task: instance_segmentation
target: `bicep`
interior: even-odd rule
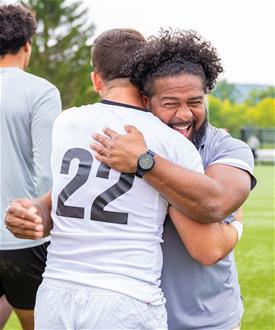
[[[208,167],[205,172],[206,175],[213,179],[216,183],[220,192],[219,204],[223,206],[224,210],[223,214],[227,215],[231,213],[240,207],[248,197],[251,187],[251,178],[250,174],[246,171],[232,166],[220,164],[213,164]]]

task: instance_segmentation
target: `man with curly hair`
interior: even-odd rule
[[[23,196],[34,198],[46,192],[51,186],[50,162],[51,142],[51,130],[53,122],[61,110],[61,102],[59,94],[55,86],[43,79],[25,72],[28,65],[31,53],[31,41],[36,29],[36,23],[31,11],[21,5],[0,5],[0,68],[1,90],[1,205],[0,258],[0,294],[2,304],[7,300],[14,309],[24,330],[33,329],[33,311],[37,289],[42,280],[42,276],[45,266],[48,239],[41,239],[36,241],[16,238],[5,228],[4,213],[12,199]],[[2,328],[8,315],[4,316],[4,305],[0,305]]]
[[[190,215],[203,222],[216,222],[221,219],[214,214],[208,214],[214,210],[207,203],[207,196],[200,197],[200,188],[204,193],[208,189],[210,194],[215,195],[216,183],[213,183],[207,176],[199,175],[190,170],[181,168],[174,165],[158,155],[155,155],[155,165],[148,171],[142,173],[142,176],[152,184],[166,196],[172,205],[182,209],[184,213]],[[210,265],[216,262],[230,251],[236,243],[238,235],[233,226],[216,223],[206,225],[192,220],[186,216],[181,215],[176,209],[170,208],[171,217],[182,239],[189,254],[185,250],[185,254],[191,260],[190,268],[198,267],[198,274],[203,269],[208,268],[198,264],[194,259],[196,259],[205,265]],[[199,66],[190,64],[191,69],[188,69],[192,78],[195,71],[197,79],[189,79],[187,86],[183,85],[185,79],[177,81],[174,85],[174,77],[183,73],[185,78],[186,72],[171,62],[169,58],[161,56],[161,52],[157,50],[159,43],[158,39],[155,40],[156,45],[152,41],[146,46],[136,53],[136,57],[132,53],[128,61],[137,60],[124,69],[129,76],[129,67],[140,71],[140,77],[144,74],[142,70],[146,69],[148,77],[156,71],[157,81],[161,83],[162,79],[160,73],[168,77],[166,83],[169,85],[168,91],[183,87],[184,92],[186,87],[190,93],[194,88],[195,94],[187,103],[193,104],[192,108],[199,108],[201,111],[195,116],[193,121],[190,120],[188,127],[190,131],[191,122],[197,128],[204,126],[205,109],[201,109],[203,104],[204,88],[202,87],[205,77]],[[147,150],[142,134],[132,126],[127,126],[128,135],[120,135],[109,129],[105,130],[109,138],[97,134],[97,139],[102,145],[93,145],[93,148],[97,150],[97,158],[115,168],[122,167],[127,171],[131,168],[130,172],[136,172],[137,168],[137,154],[139,156]],[[15,202],[13,207],[8,214],[6,220],[14,234],[35,238],[48,232],[44,221],[44,227],[34,222],[39,220],[34,215],[25,212],[24,208],[16,207]],[[177,317],[181,318],[186,315],[181,313],[185,307],[184,298],[187,302],[189,298],[193,301],[196,300],[197,294],[196,290],[190,293],[190,297],[182,294],[185,288],[179,279],[170,291],[166,290],[168,297],[168,311],[169,306],[173,308]],[[177,269],[184,267],[184,262],[182,265],[182,250],[184,250],[176,233],[172,232],[172,237],[169,243],[177,242],[177,249],[169,255],[170,262],[176,261],[171,270],[172,275],[178,273]],[[170,329],[184,329],[190,327],[175,318],[172,310],[170,320]],[[250,176],[245,174],[243,182],[240,186],[242,190],[241,198],[244,200],[248,194],[250,182]],[[195,285],[199,288],[201,283],[194,280],[199,277],[197,276],[194,269],[194,279],[184,273],[179,273],[179,278],[183,277],[186,285],[191,282],[191,288]],[[148,65],[144,65],[144,59],[153,47],[158,56],[154,56]],[[44,200],[40,198],[40,208],[44,204],[47,208],[49,213],[50,205],[50,200],[48,197],[48,203]],[[163,40],[167,45],[165,53],[173,48],[171,44],[164,38]],[[146,203],[146,198],[142,193],[139,197],[141,203]],[[192,195],[182,196],[181,188],[183,188]],[[177,122],[177,129],[183,131],[185,129],[181,123]],[[206,321],[199,320],[200,327],[208,326]],[[155,90],[154,81],[148,81],[148,86]],[[173,297],[173,290],[180,304],[175,304]],[[47,220],[48,225],[52,226],[49,215],[42,220]],[[196,314],[191,321],[191,329],[195,324]],[[193,204],[188,206],[188,213],[183,208],[186,203]],[[154,109],[155,103],[152,102],[152,111],[157,111],[158,106]],[[199,140],[199,133],[195,132],[194,139]],[[18,228],[18,223],[24,223],[24,228]],[[127,96],[127,91],[124,87],[123,98]],[[149,128],[147,134],[153,134],[153,130]],[[108,57],[101,58],[108,64]],[[171,98],[173,100],[180,95],[172,95]],[[197,313],[206,313],[198,308]],[[151,100],[158,94],[152,93]],[[179,285],[179,294],[176,295],[177,289],[177,285]],[[182,63],[184,68],[190,63]],[[125,149],[129,154],[129,159],[125,153]],[[214,60],[218,62],[217,56],[214,56]],[[138,69],[136,63],[141,63]],[[216,71],[220,69],[219,62]],[[174,75],[169,75],[173,69]],[[158,186],[164,184],[164,189]],[[199,125],[195,124],[199,118]],[[195,185],[195,190],[193,193],[193,185]],[[191,315],[197,311],[192,310]],[[166,61],[168,66],[163,66]],[[163,87],[167,84],[159,84]],[[170,111],[170,105],[168,104],[168,110]],[[123,160],[124,164],[117,160]],[[175,196],[179,188],[180,192]],[[196,303],[192,307],[197,308]],[[186,180],[187,186],[183,187],[185,183]],[[247,171],[251,172],[249,166]],[[174,226],[170,225],[173,231]],[[172,82],[172,87],[168,84]],[[244,145],[244,150],[246,153],[246,148]],[[237,202],[241,205],[241,200]],[[21,216],[25,214],[25,219]],[[169,276],[165,276],[170,281]],[[153,174],[156,170],[157,175]],[[95,86],[98,86],[95,80]],[[148,101],[149,93],[146,99]],[[160,67],[160,71],[156,70]],[[171,305],[169,301],[171,298]],[[199,202],[196,201],[200,198]]]
[[[201,154],[205,171],[205,175],[181,168],[158,156],[154,168],[144,175],[144,179],[164,195],[175,209],[171,208],[169,213],[173,220],[167,219],[164,232],[164,242],[163,246],[164,264],[162,275],[162,287],[166,296],[169,328],[173,330],[192,329],[238,329],[243,312],[243,307],[234,259],[233,251],[226,256],[222,252],[226,244],[225,240],[220,241],[220,227],[227,223],[232,223],[241,238],[241,224],[234,221],[235,212],[243,203],[256,182],[253,173],[253,158],[249,147],[241,141],[233,138],[223,130],[215,128],[208,123],[204,96],[214,88],[219,73],[223,71],[220,60],[214,48],[197,33],[190,31],[162,31],[159,37],[153,37],[133,58],[129,58],[127,68],[132,68],[131,81],[140,89],[149,109],[165,123],[193,142]],[[127,129],[127,135],[121,135],[109,129],[104,129],[108,139],[100,135],[95,138],[99,144],[91,144],[97,152],[97,159],[109,166],[125,173],[135,171],[138,157],[146,148],[142,134],[132,126]],[[205,254],[211,256],[214,252],[217,264],[201,257]],[[216,231],[216,236],[209,236],[209,226]],[[205,225],[192,221],[187,217],[210,224]],[[208,241],[202,250],[199,244],[202,240]],[[191,240],[193,244],[191,250],[187,247]],[[201,261],[203,265],[199,264],[195,259]]]

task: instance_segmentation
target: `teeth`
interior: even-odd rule
[[[186,126],[180,125],[173,125],[173,128],[180,130],[184,130],[188,128],[190,126],[188,125],[184,125]]]

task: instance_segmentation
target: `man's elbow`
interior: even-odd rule
[[[210,205],[212,204],[208,204],[202,211],[203,212],[198,213],[196,217],[193,216],[195,215],[191,215],[193,219],[199,221],[197,222],[207,223],[205,224],[216,223],[221,222],[226,216],[224,212],[220,206],[216,204]]]
[[[223,256],[220,250],[219,249],[215,249],[217,250],[210,251],[207,253],[203,252],[205,253],[195,254],[191,256],[198,262],[204,266],[213,266],[223,258]]]
[[[204,218],[200,217],[199,221],[206,223],[214,223],[221,222],[227,215],[227,213],[224,206],[221,202],[217,201],[210,201],[206,204],[205,209]]]

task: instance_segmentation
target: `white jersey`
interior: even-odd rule
[[[177,132],[171,129],[150,113],[138,108],[103,100],[101,103],[70,109],[62,113],[56,121],[53,131],[53,149],[51,162],[53,177],[52,206],[52,217],[54,225],[51,235],[51,244],[48,250],[47,266],[44,274],[44,278],[53,278],[116,291],[150,303],[157,304],[162,302],[162,293],[159,287],[162,264],[162,254],[160,246],[162,239],[163,224],[167,211],[167,201],[143,179],[138,178],[133,174],[122,174],[105,166],[97,161],[89,145],[92,140],[92,135],[108,127],[122,134],[126,133],[123,127],[127,124],[135,125],[144,135],[148,148],[173,162],[198,171],[203,171],[200,157],[193,144]]]

